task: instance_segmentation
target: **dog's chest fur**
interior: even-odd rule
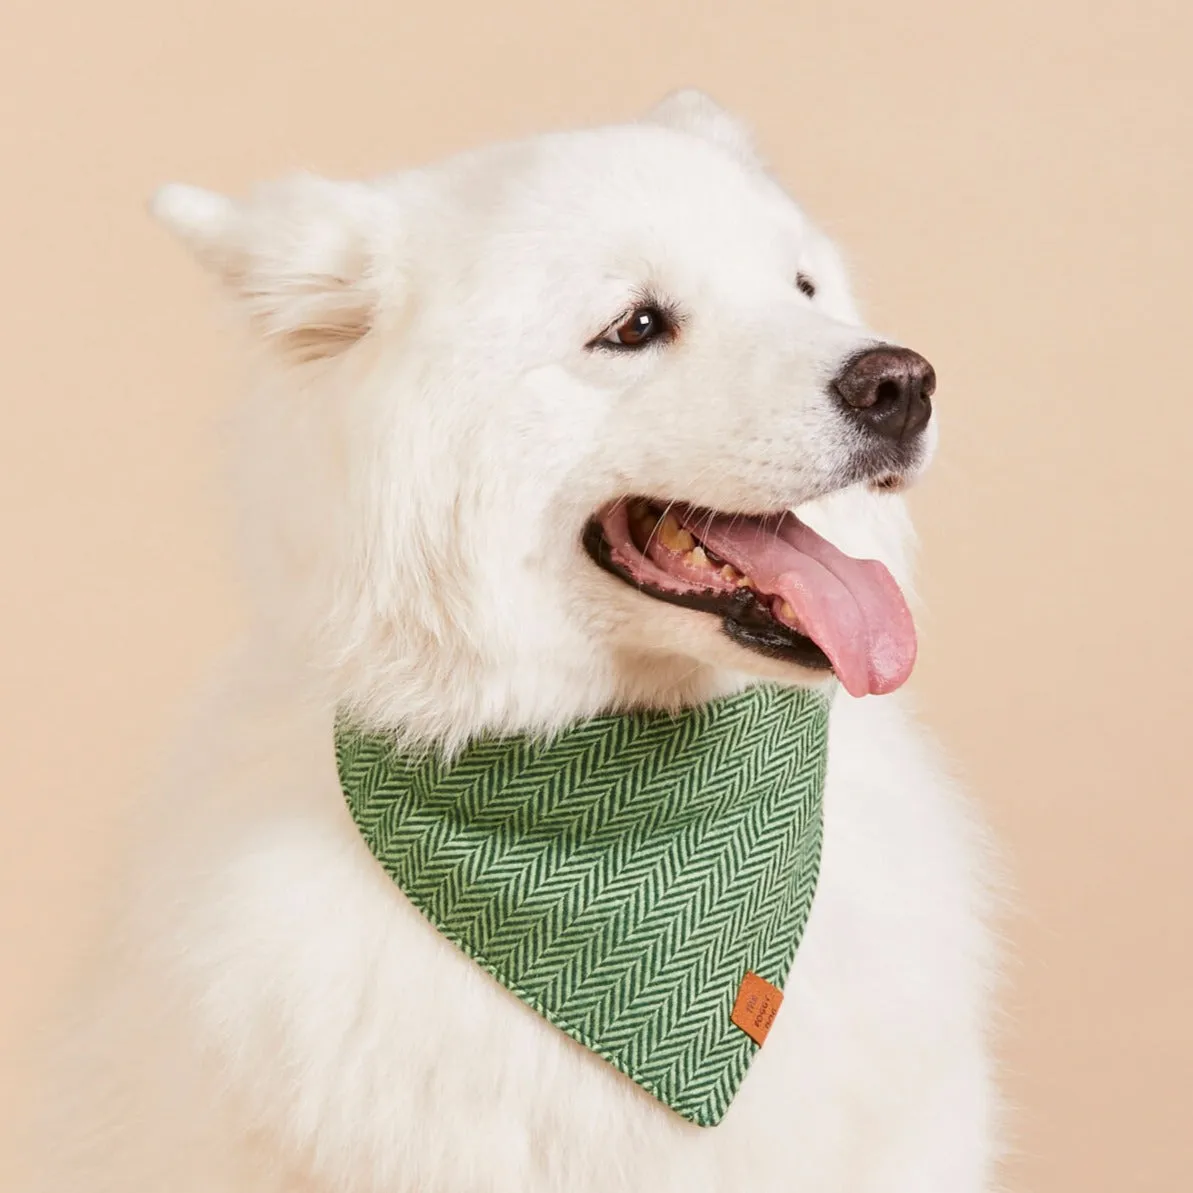
[[[923,755],[896,701],[839,704],[832,718],[823,866],[816,908],[776,1024],[724,1122],[711,1130],[689,1125],[514,999],[434,931],[377,868],[345,809],[328,743],[330,719],[282,694],[286,684],[248,690],[233,682],[213,713],[234,731],[218,756],[197,744],[194,769],[158,808],[149,885],[138,893],[132,970],[120,969],[143,998],[118,1035],[124,1046],[155,1056],[164,1073],[200,1071],[195,1083],[152,1082],[137,1123],[170,1141],[171,1188],[186,1191],[336,1188],[356,1193],[553,1191],[798,1189],[802,1193],[977,1190],[989,1143],[971,1128],[988,1116],[978,1007],[986,966],[977,930],[976,840],[960,804]],[[103,1162],[125,1180],[118,1142]]]

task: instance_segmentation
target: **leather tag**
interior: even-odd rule
[[[748,970],[741,983],[731,1015],[731,1021],[759,1045],[763,1045],[783,1000],[783,993],[770,983]]]

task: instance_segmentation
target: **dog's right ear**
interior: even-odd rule
[[[160,189],[149,204],[153,216],[176,235],[219,280],[252,327],[290,362],[301,363],[337,356],[369,333],[383,308],[397,299],[399,289],[392,265],[399,241],[395,201],[384,191],[364,183],[339,183],[303,174],[263,188],[245,203],[189,185],[171,184]]]

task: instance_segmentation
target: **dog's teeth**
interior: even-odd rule
[[[748,576],[742,576],[737,582],[738,588],[745,587],[752,590],[756,588],[754,581]]]
[[[670,550],[681,554],[692,550],[696,545],[696,540],[687,530],[681,527],[673,515],[669,514],[664,517],[659,529],[659,539],[663,546]]]
[[[780,607],[780,614],[781,618],[789,623],[798,624],[796,612],[789,602],[783,601]]]
[[[730,565],[726,564],[721,569],[721,573],[722,578],[729,582],[734,583],[739,582],[741,577],[737,570]]]
[[[702,547],[698,545],[687,553],[686,560],[692,566],[703,569],[711,569],[713,565]]]

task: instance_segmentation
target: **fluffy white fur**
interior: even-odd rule
[[[695,702],[763,676],[812,683],[818,678],[735,647],[710,616],[650,601],[596,568],[578,545],[590,512],[625,492],[669,494],[725,510],[792,506],[846,551],[881,558],[907,584],[909,529],[901,497],[841,486],[854,441],[824,387],[845,357],[876,338],[859,323],[836,251],[765,172],[741,126],[700,94],[681,93],[639,123],[499,145],[367,185],[294,177],[239,203],[184,186],[164,189],[154,210],[219,278],[255,349],[257,379],[237,435],[254,629],[211,689],[189,739],[143,812],[143,845],[129,873],[124,913],[62,1048],[36,1167],[40,1188],[61,1193],[731,1193],[976,1193],[990,1189],[995,1115],[985,1034],[991,963],[982,835],[897,696],[834,701],[823,877],[781,1015],[722,1125],[694,1128],[507,994],[423,922],[377,866],[349,819],[333,767],[330,718],[339,703],[413,738],[456,745],[483,728],[544,730],[614,706]],[[676,305],[680,338],[663,350],[620,355],[585,348],[646,292]],[[818,285],[811,301],[793,285],[798,271]]]

